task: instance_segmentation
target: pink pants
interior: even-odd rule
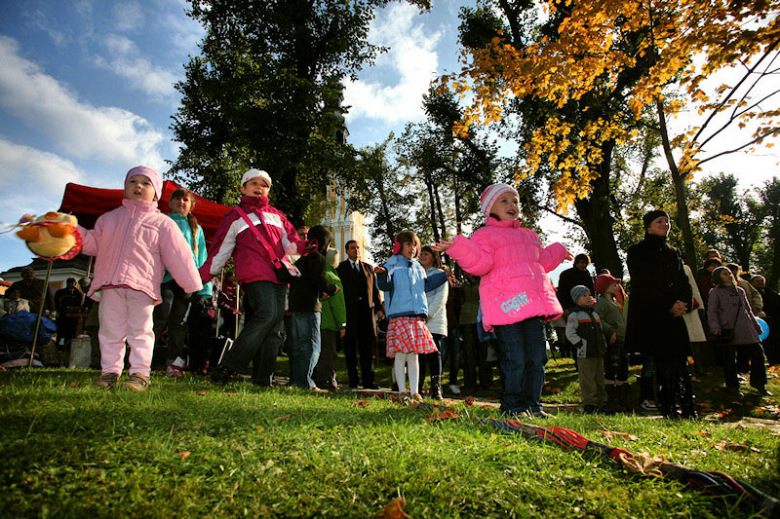
[[[102,372],[121,374],[123,370],[125,351],[125,339],[130,349],[130,374],[138,373],[147,377],[150,373],[154,345],[153,316],[154,300],[142,292],[125,288],[112,288],[100,290],[99,320],[100,320],[99,336]]]

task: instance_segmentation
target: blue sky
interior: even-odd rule
[[[197,44],[204,33],[199,25],[184,14],[188,4],[182,0],[169,0],[117,2],[81,0],[44,1],[38,0],[4,0],[0,8],[0,133],[0,190],[3,194],[0,215],[1,223],[14,223],[24,213],[39,214],[58,208],[66,182],[120,189],[126,170],[141,163],[166,171],[165,160],[174,160],[179,152],[169,127],[180,98],[172,85],[183,77],[183,67],[189,56],[198,54]],[[359,83],[347,86],[345,102],[353,107],[348,117],[351,143],[362,147],[383,140],[392,130],[399,134],[406,122],[423,118],[420,101],[434,75],[456,66],[457,11],[462,1],[435,1],[432,13],[424,14],[405,4],[394,4],[381,12],[372,27],[371,40],[392,47],[393,51],[380,57],[375,67],[365,70]],[[31,256],[21,241],[9,233],[0,235],[0,271],[28,263]]]
[[[126,170],[141,163],[166,172],[165,160],[174,160],[179,150],[168,127],[180,100],[172,84],[183,78],[183,67],[189,56],[198,54],[197,45],[204,31],[184,13],[188,5],[182,0],[132,0],[123,2],[88,0],[3,0],[0,4],[0,191],[0,223],[14,223],[25,213],[40,214],[58,207],[67,181],[99,187],[120,188]],[[457,70],[457,16],[460,5],[473,5],[472,0],[434,0],[432,13],[423,14],[405,3],[394,3],[379,13],[370,32],[371,41],[392,48],[345,89],[345,104],[352,106],[347,118],[351,142],[359,147],[383,141],[392,130],[399,135],[406,122],[423,120],[421,100],[431,80],[440,72]],[[717,162],[716,170],[742,174],[747,185],[756,185],[777,172],[778,155],[764,152]],[[12,233],[0,235],[0,271],[30,262],[30,253]],[[691,117],[674,125],[695,122]],[[559,222],[551,221],[550,228],[561,227]]]

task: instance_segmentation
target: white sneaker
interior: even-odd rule
[[[448,389],[452,395],[460,395],[461,393],[460,389],[459,388],[456,384],[451,384],[449,386],[448,384]]]
[[[658,408],[655,402],[651,400],[643,400],[640,407],[645,410],[650,411],[656,411]]]

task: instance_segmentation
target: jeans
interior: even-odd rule
[[[250,360],[253,364],[252,382],[262,386],[271,386],[272,379],[280,343],[283,339],[281,332],[281,325],[284,313],[287,286],[265,281],[256,281],[244,285],[245,320],[243,328],[232,348],[225,356],[222,365],[229,370],[244,374],[247,370]]]
[[[458,375],[460,360],[460,329],[457,327],[448,328],[448,335],[442,341],[442,352],[443,362],[449,371],[449,385],[457,385],[458,381]]]
[[[548,359],[546,352],[546,337],[544,321],[539,317],[534,317],[512,324],[494,326],[501,352],[499,365],[504,378],[504,387],[501,399],[501,409],[504,413],[515,414],[529,410],[533,412],[542,410],[540,399],[544,383],[545,365]]]
[[[320,356],[321,346],[320,328],[321,318],[321,312],[291,312],[291,320],[292,336],[291,349],[288,353],[290,358],[290,386],[308,389],[314,388],[315,384],[312,375]]]

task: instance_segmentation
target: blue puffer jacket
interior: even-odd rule
[[[428,316],[428,306],[425,292],[435,289],[447,281],[447,275],[441,271],[428,277],[424,269],[416,259],[409,259],[397,253],[389,259],[383,266],[388,272],[377,275],[377,286],[386,293],[385,308],[389,319],[406,316]]]

